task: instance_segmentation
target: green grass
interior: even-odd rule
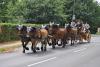
[[[98,35],[100,35],[100,32],[95,33]]]
[[[7,51],[4,49],[4,48],[0,48],[0,53]]]

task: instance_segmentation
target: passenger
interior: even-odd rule
[[[72,20],[72,22],[70,24],[73,29],[76,29],[76,24],[75,20]]]
[[[86,31],[86,32],[90,32],[89,27],[90,29],[90,25],[86,22],[84,25],[84,27]]]

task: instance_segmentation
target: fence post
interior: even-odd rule
[[[98,28],[97,32],[100,32],[100,28]]]

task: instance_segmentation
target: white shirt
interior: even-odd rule
[[[75,22],[71,22],[71,27],[76,28],[76,23]]]
[[[87,29],[91,28],[90,27],[90,25],[86,23],[85,25],[84,23],[84,27]]]

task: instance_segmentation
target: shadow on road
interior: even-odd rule
[[[61,51],[67,50],[71,49],[82,46],[83,45],[89,45],[90,43],[85,42],[81,44],[76,44],[72,46],[69,45],[71,44],[67,44],[65,48],[59,47],[61,46],[56,46],[55,50],[54,48],[53,50],[52,47],[48,48],[46,52],[43,52],[39,50],[39,51],[36,52],[38,53],[28,52],[23,55],[35,57],[39,57],[49,55],[55,53],[57,50],[58,52]]]

